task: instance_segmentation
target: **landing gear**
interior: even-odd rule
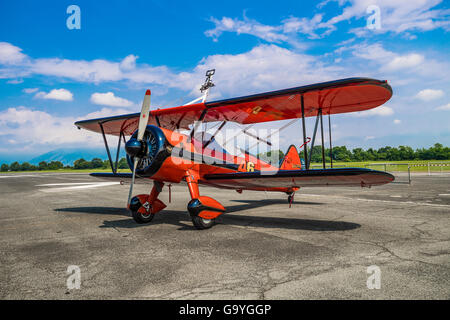
[[[288,199],[288,203],[291,204],[292,204],[294,197],[293,193],[292,195],[289,195],[287,201]]]
[[[130,209],[133,218],[137,223],[142,224],[151,222],[154,216],[154,213],[152,213],[152,209],[150,204],[147,201],[142,204],[140,198],[141,197],[142,199],[142,194],[140,197],[138,196],[133,197],[130,203],[129,209]]]
[[[207,229],[212,227],[216,223],[216,219],[207,219],[191,214],[191,217],[194,227],[199,230]]]
[[[288,193],[288,199],[287,199],[289,204],[289,208],[291,208],[291,206],[294,200],[295,192],[296,191]]]
[[[216,222],[217,217],[225,212],[225,208],[218,202],[216,200],[206,196],[200,196],[199,191],[198,184],[198,180],[196,176],[190,172],[188,172],[185,178],[188,185],[189,191],[192,199],[188,204],[187,208],[192,220],[193,224],[195,228],[201,230],[211,228]]]
[[[138,224],[143,224],[151,222],[155,214],[150,214],[152,213],[146,214],[144,214],[137,211],[132,211],[132,216],[135,222],[140,223]]]
[[[161,200],[157,199],[158,195],[162,191],[163,183],[154,180],[154,185],[150,194],[150,195],[141,194],[136,196],[131,199],[130,203],[129,208],[132,214],[133,219],[139,224],[143,224],[151,222],[157,212],[163,210],[166,206]]]

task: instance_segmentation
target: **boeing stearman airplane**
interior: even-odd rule
[[[212,81],[214,70],[208,70],[205,82],[201,88],[202,96],[188,104],[170,108],[150,110],[151,90],[146,90],[141,113],[78,121],[75,126],[102,134],[113,173],[91,173],[101,179],[131,180],[127,205],[136,223],[147,223],[166,206],[158,197],[165,184],[170,184],[186,182],[191,199],[186,207],[196,228],[205,229],[214,225],[216,218],[227,210],[218,201],[200,193],[199,185],[236,190],[278,191],[288,195],[288,203],[292,203],[296,191],[303,187],[324,186],[353,186],[368,187],[385,184],[395,180],[390,173],[362,168],[333,168],[332,160],[331,127],[329,122],[330,151],[331,167],[326,169],[323,126],[323,116],[368,110],[380,106],[392,97],[392,89],[387,82],[368,78],[350,78],[217,101],[207,102],[208,92],[214,85]],[[274,165],[246,152],[241,156],[232,155],[223,148],[218,147],[214,139],[227,123],[235,123],[244,125],[298,118],[302,118],[303,146],[305,162],[302,166],[297,148],[292,144],[281,162]],[[316,117],[312,145],[313,147],[319,120],[322,136],[322,169],[310,169],[307,144],[311,139],[306,136],[305,117]],[[135,178],[154,180],[150,194],[132,195]],[[125,144],[128,163],[132,173],[117,173],[118,160],[122,138]],[[195,133],[201,123],[217,122],[218,130],[206,139],[198,138]],[[116,159],[114,164],[105,135],[119,136]],[[180,130],[189,130],[190,134],[182,134]],[[126,142],[125,136],[131,136]]]

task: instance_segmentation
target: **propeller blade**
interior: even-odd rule
[[[135,180],[135,176],[137,164],[139,160],[137,157],[135,157],[134,162],[132,174],[132,180],[130,186],[128,199],[127,206],[129,206],[131,201],[133,188]]]
[[[140,116],[138,129],[137,140],[142,141],[148,121],[150,109],[150,101],[151,91],[147,89],[143,102]]]
[[[150,103],[151,91],[147,90],[144,98],[141,111],[138,128],[137,139],[138,141],[142,141],[143,139],[146,128],[148,121],[150,109]],[[134,158],[134,162],[132,176],[132,180],[130,186],[128,199],[127,206],[129,207],[131,201],[134,183],[135,181],[136,169],[139,159],[137,156]]]

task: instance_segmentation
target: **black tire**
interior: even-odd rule
[[[199,230],[209,229],[210,228],[214,225],[215,225],[216,221],[215,220],[217,219],[205,219],[198,216],[191,215],[192,221],[195,228]]]
[[[288,200],[287,200],[289,204],[291,204],[293,200],[293,195],[289,195],[288,198]]]
[[[132,212],[132,216],[135,222],[140,223],[138,224],[143,224],[151,222],[154,217],[154,214],[151,214],[145,215],[137,211],[130,211]]]

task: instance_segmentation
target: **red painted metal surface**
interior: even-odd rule
[[[300,98],[303,94],[305,105],[305,117],[316,116],[320,107],[323,111],[323,115],[344,113],[368,110],[383,104],[392,97],[392,90],[386,81],[362,78],[352,78],[271,92],[219,101],[167,108],[151,111],[148,124],[157,125],[157,117],[161,127],[171,130],[180,128],[187,129],[207,110],[202,121],[207,122],[222,121],[226,120],[242,124],[258,123],[272,121],[283,120],[301,117],[300,104]],[[101,122],[106,134],[119,135],[121,131],[126,135],[131,135],[137,128],[139,113],[126,115],[75,122],[78,127],[97,132],[101,132],[99,124]]]

